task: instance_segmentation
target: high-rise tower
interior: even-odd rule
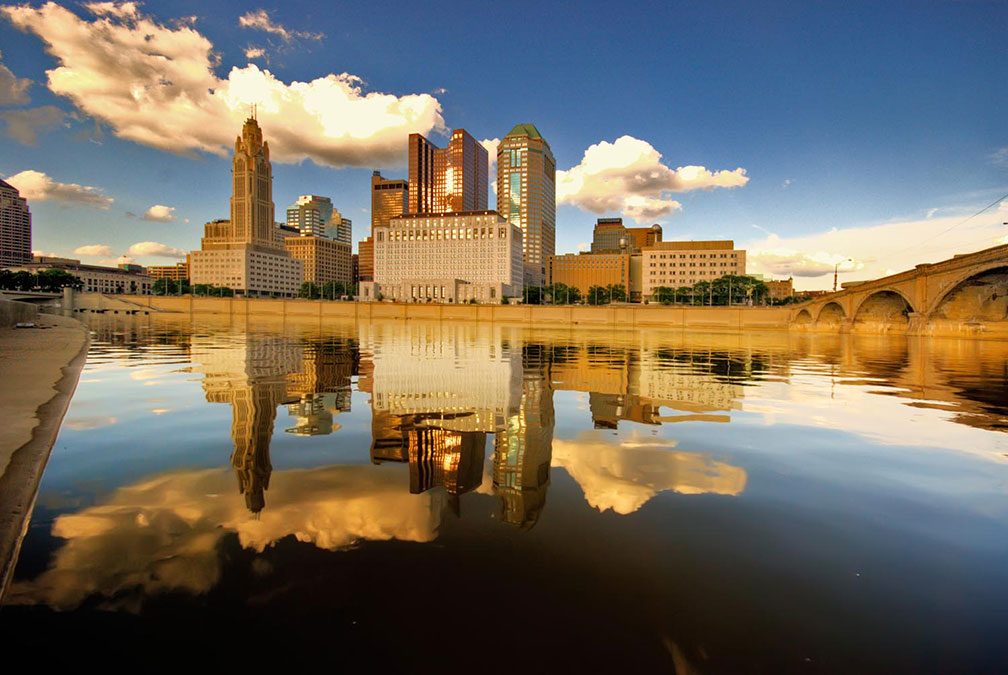
[[[499,144],[497,154],[497,210],[503,217],[521,228],[524,234],[525,283],[535,285],[545,284],[547,262],[555,252],[555,160],[548,144],[533,124],[521,124],[514,127]]]
[[[268,142],[264,141],[262,132],[255,118],[251,117],[245,121],[241,135],[236,138],[233,162],[232,193],[230,204],[231,224],[236,240],[247,243],[273,246],[274,208],[272,197],[272,174]]]
[[[0,180],[0,266],[7,265],[19,265],[32,262],[31,243],[31,215],[26,199],[21,197],[19,191],[10,184]]]
[[[487,210],[488,166],[488,156],[484,147],[463,129],[455,129],[446,148],[438,148],[422,135],[416,133],[409,135],[409,170],[408,213],[434,213]]]

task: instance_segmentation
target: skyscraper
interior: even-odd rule
[[[328,197],[313,195],[302,195],[286,209],[286,221],[288,226],[297,228],[303,236],[309,236],[326,237],[339,240],[329,234],[334,234],[339,227],[340,223],[333,223],[333,217],[334,209],[331,201]]]
[[[374,250],[373,237],[375,228],[388,226],[391,218],[399,216],[407,212],[408,200],[408,183],[401,179],[386,179],[382,177],[380,171],[373,171],[371,183],[371,229],[368,237],[359,243],[359,280],[368,281],[373,280],[374,270]]]
[[[8,183],[0,180],[0,266],[9,265],[20,265],[32,262],[31,243],[31,215],[26,199],[21,197],[19,191]]]
[[[555,253],[555,161],[548,144],[533,124],[519,124],[512,129],[499,144],[497,154],[497,211],[506,219],[523,230],[524,242],[525,283],[535,285],[545,284],[548,259]]]
[[[284,247],[285,227],[274,223],[274,204],[272,200],[272,175],[268,145],[255,118],[250,116],[244,123],[241,135],[236,138],[233,161],[232,192],[230,203],[230,220],[217,220],[206,223],[200,251],[193,251],[190,256],[192,283],[228,287],[243,295],[270,295],[293,296],[301,285],[303,272],[302,263],[292,258]]]
[[[414,133],[409,136],[409,166],[408,213],[434,213],[487,210],[488,156],[484,147],[463,129],[455,129],[446,148],[439,148],[420,134]]]

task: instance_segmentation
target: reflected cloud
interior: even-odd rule
[[[705,454],[673,451],[674,443],[666,440],[633,437],[617,445],[588,432],[576,440],[557,439],[553,441],[552,466],[564,468],[580,486],[589,505],[600,511],[612,510],[623,515],[635,512],[660,492],[671,490],[683,494],[699,494],[708,493],[737,496],[746,488],[747,474],[743,468],[713,460]]]
[[[117,423],[117,418],[113,416],[91,416],[89,417],[78,417],[69,419],[64,423],[67,427],[76,431],[92,430],[113,425]]]
[[[44,603],[61,610],[73,609],[93,595],[103,596],[105,606],[128,607],[130,594],[181,591],[197,594],[209,591],[221,576],[218,544],[227,534],[235,534],[242,547],[260,552],[287,535],[330,551],[346,548],[361,540],[401,540],[425,543],[436,538],[443,498],[436,493],[412,495],[402,489],[402,471],[370,466],[338,466],[315,469],[279,471],[273,474],[270,509],[251,517],[242,500],[235,497],[234,474],[226,469],[172,473],[117,489],[106,503],[56,518],[52,534],[67,541],[55,554],[51,567],[34,579],[13,584],[7,601],[17,604]]]

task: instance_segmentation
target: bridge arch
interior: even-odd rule
[[[808,308],[802,308],[795,317],[795,318],[793,323],[797,325],[809,325],[813,323],[813,318]]]
[[[833,327],[841,325],[847,317],[841,305],[835,301],[830,301],[823,305],[820,309],[816,318],[816,325],[829,326]]]
[[[915,309],[911,303],[900,291],[890,288],[884,288],[867,293],[856,306],[853,312],[853,322],[855,330],[859,328],[869,328],[874,331],[884,332],[905,330],[909,325],[909,314],[914,313]]]
[[[1008,321],[1008,265],[1003,261],[998,261],[964,275],[949,286],[947,290],[938,296],[927,314],[929,318],[968,321]]]

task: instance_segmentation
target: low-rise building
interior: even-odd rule
[[[607,286],[615,284],[623,287],[629,295],[631,286],[631,255],[624,253],[581,253],[551,256],[549,260],[548,273],[548,284],[561,283],[569,287],[576,287],[586,296],[591,286]]]
[[[628,228],[623,225],[622,218],[598,218],[593,233],[593,240],[591,246],[591,253],[638,253],[644,248],[652,246],[662,241],[662,229],[660,225],[655,224],[648,227]]]
[[[476,302],[499,303],[505,297],[521,296],[523,286],[522,233],[520,227],[504,220],[495,210],[464,212],[406,214],[390,219],[388,226],[374,228],[374,281],[361,283],[360,296],[364,299],[375,299],[380,295],[386,298],[409,302]]]
[[[726,275],[746,275],[746,251],[735,249],[733,240],[714,241],[678,241],[660,242],[643,249],[641,262],[642,270],[641,294],[645,298],[651,297],[655,288],[662,287],[676,288],[684,286],[691,286],[700,281],[712,281]]]
[[[286,249],[294,259],[300,260],[303,266],[303,281],[312,282],[320,286],[328,282],[340,282],[346,285],[352,283],[351,248],[348,244],[317,236],[291,236],[286,239]]]
[[[768,280],[765,282],[769,290],[769,298],[772,300],[781,300],[794,296],[793,277],[786,280]]]
[[[173,281],[183,281],[189,279],[189,261],[179,262],[174,265],[158,266],[151,266],[147,267],[147,271],[150,276],[155,279],[165,279]]]
[[[148,275],[144,267],[137,265],[125,265],[118,267],[108,267],[96,265],[82,264],[80,260],[50,256],[34,256],[31,263],[9,269],[16,271],[24,270],[36,275],[41,270],[54,269],[64,271],[79,278],[82,283],[81,291],[110,294],[150,295],[155,279]]]

